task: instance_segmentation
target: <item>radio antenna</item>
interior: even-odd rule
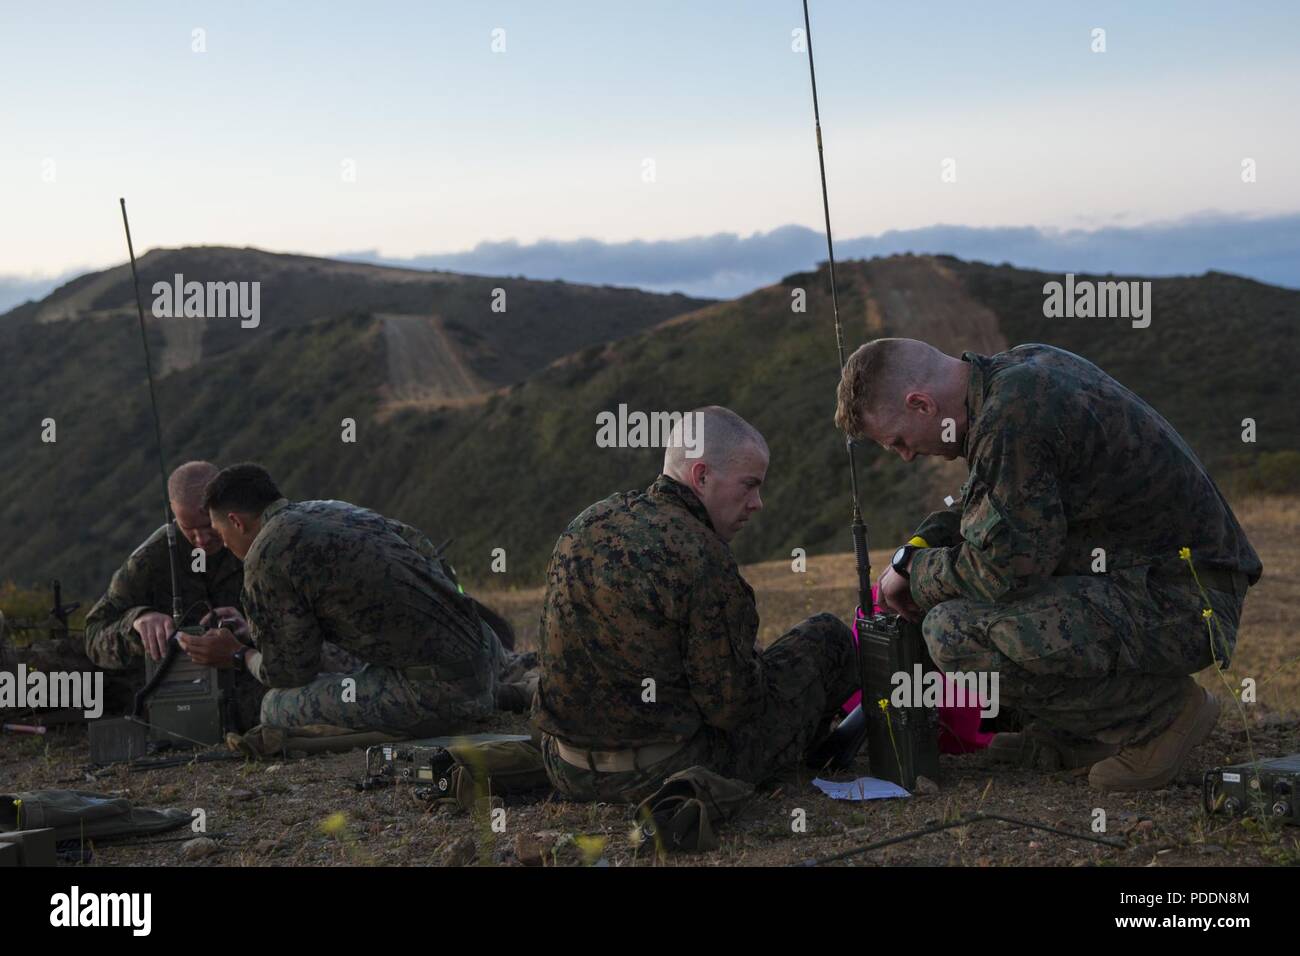
[[[846,363],[844,337],[839,313],[835,262],[824,157],[808,1],[803,0],[803,8],[822,198],[834,324],[841,373]],[[868,615],[872,612],[870,560],[867,541],[867,530],[861,515],[853,440],[846,439],[852,504],[851,530],[858,580],[859,614]],[[857,630],[855,615],[854,639],[861,697],[857,714],[849,716],[856,718],[846,731],[850,741],[849,747],[838,756],[845,765],[859,749],[865,737],[866,724],[863,719],[867,705],[867,662]]]
[[[128,247],[134,292],[144,353],[154,427],[160,477],[162,483],[165,527],[168,542],[172,600],[172,615],[174,627],[180,629],[183,617],[182,602],[178,584],[176,535],[167,487],[167,477],[154,379],[152,372],[151,359],[137,270],[125,200],[120,198],[121,211]]]

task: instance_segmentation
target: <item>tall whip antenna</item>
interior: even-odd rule
[[[840,727],[824,746],[831,746],[838,766],[847,766],[860,749],[867,737],[868,677],[867,659],[857,627],[860,616],[870,616],[873,610],[871,595],[871,571],[866,528],[861,516],[853,440],[846,439],[852,506],[851,529],[858,579],[858,610],[855,614],[853,631],[860,692],[860,706],[842,722]],[[826,235],[833,315],[841,374],[846,362],[844,339],[838,307],[838,294],[822,136],[808,4],[808,0],[803,0],[805,28]],[[822,751],[820,759],[828,754]]]
[[[120,198],[122,216],[129,252],[134,292],[146,365],[159,466],[163,492],[165,526],[168,542],[173,610],[172,615],[175,628],[179,630],[183,618],[182,599],[178,588],[176,538],[167,486],[167,478],[154,380],[152,373],[150,352],[134,253],[126,207],[124,198]]]
[[[846,360],[844,338],[838,307],[837,283],[823,145],[808,4],[807,0],[803,0],[803,8],[810,75],[828,257],[832,305],[840,369],[844,367]],[[865,526],[861,517],[853,440],[847,440],[846,447],[848,455],[852,505],[852,533],[859,580],[859,604],[864,614],[871,614],[871,573]]]

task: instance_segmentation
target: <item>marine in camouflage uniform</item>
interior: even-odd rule
[[[1176,430],[1147,403],[1091,363],[1067,351],[1044,345],[1023,345],[990,357],[968,352],[961,357],[972,366],[966,400],[968,426],[961,453],[970,466],[959,509],[932,513],[915,533],[928,547],[914,553],[910,566],[910,593],[925,615],[922,630],[935,663],[946,671],[999,671],[1001,704],[1018,708],[1062,739],[1128,746],[1154,738],[1174,721],[1188,676],[1211,665],[1216,657],[1226,666],[1233,652],[1246,589],[1261,578],[1262,564],[1218,488]],[[1203,602],[1180,550],[1189,548],[1223,638],[1213,655],[1202,616]]]
[[[646,491],[616,494],[590,507],[573,521],[557,542],[549,567],[540,635],[541,674],[535,707],[548,774],[556,788],[569,799],[635,803],[652,793],[668,775],[698,764],[723,775],[757,783],[799,760],[828,728],[829,720],[857,686],[851,633],[843,623],[827,613],[804,620],[763,652],[756,647],[759,620],[753,591],[741,575],[728,544],[715,532],[706,508],[690,488],[662,473]],[[594,753],[637,750],[636,769],[599,771]],[[561,757],[561,748],[581,748],[589,757],[585,768]]]
[[[172,613],[171,571],[166,525],[153,532],[112,576],[108,589],[86,616],[85,656],[107,671],[126,672],[135,690],[144,684],[145,653],[141,638],[133,628],[136,619],[148,612]],[[207,555],[204,572],[193,571],[189,544],[172,522],[178,547],[177,578],[185,624],[198,624],[209,609],[220,607],[241,607],[242,563],[226,549]],[[256,723],[264,688],[248,675],[232,675],[240,722],[245,730]]]
[[[262,703],[262,724],[281,727],[321,724],[422,736],[459,731],[493,711],[496,679],[506,657],[497,636],[481,619],[471,598],[456,585],[433,545],[417,530],[361,507],[338,501],[291,501],[281,498],[264,509],[261,527],[244,560],[244,607],[257,653],[247,656],[248,667],[269,689]],[[322,645],[330,640],[365,664],[355,673],[317,678]]]

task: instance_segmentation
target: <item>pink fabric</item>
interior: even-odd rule
[[[939,706],[940,730],[939,745],[941,753],[960,754],[987,748],[994,735],[980,730],[981,710],[985,702],[981,700],[978,706],[971,705],[948,707],[943,705]],[[844,712],[851,712],[861,701],[861,691],[857,691],[843,705]],[[877,586],[873,585],[872,590],[873,613],[880,613]],[[950,690],[952,682],[945,674],[944,698],[956,697]],[[855,644],[858,638],[855,624],[854,631]]]

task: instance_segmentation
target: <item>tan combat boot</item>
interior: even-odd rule
[[[1182,695],[1183,704],[1179,714],[1168,728],[1144,744],[1124,747],[1117,755],[1094,765],[1089,774],[1089,785],[1104,791],[1128,791],[1156,789],[1166,786],[1177,776],[1192,749],[1207,739],[1219,717],[1220,707],[1218,700],[1189,677]]]
[[[1069,741],[1033,725],[1020,733],[997,733],[987,749],[992,760],[1044,771],[1070,770],[1090,766],[1119,752],[1119,746],[1095,741]]]

